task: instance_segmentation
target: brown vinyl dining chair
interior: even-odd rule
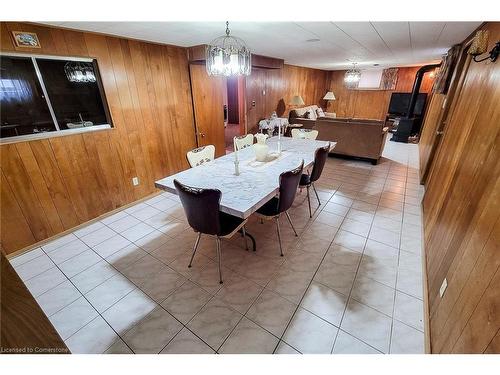
[[[315,153],[314,163],[313,168],[311,174],[302,174],[299,184],[299,188],[306,187],[307,191],[307,196],[308,204],[309,208],[310,218],[312,218],[312,214],[309,188],[312,187],[314,191],[319,204],[321,206],[321,201],[314,185],[314,183],[320,178],[330,150],[330,142],[328,145],[324,147],[317,149]]]
[[[283,256],[282,244],[279,219],[282,213],[284,213],[297,237],[298,235],[294,227],[288,212],[294,201],[300,179],[302,174],[304,162],[303,162],[295,169],[281,173],[279,180],[279,196],[274,197],[257,210],[256,213],[261,219],[270,220],[275,220],[276,224],[280,251],[280,255]]]
[[[216,252],[218,264],[220,283],[223,283],[221,265],[222,259],[221,238],[230,238],[241,229],[245,240],[245,244],[248,250],[245,227],[247,219],[242,219],[225,213],[220,211],[220,202],[222,194],[220,190],[216,189],[206,189],[193,187],[185,185],[174,179],[174,184],[181,201],[183,207],[189,224],[198,235],[194,245],[193,252],[188,267],[191,267],[196,252],[200,241],[201,235],[204,234],[215,237],[216,241]]]

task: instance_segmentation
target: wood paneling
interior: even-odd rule
[[[1,289],[0,293],[1,297],[0,302],[0,348],[2,348],[2,353],[38,354],[45,353],[61,354],[69,352],[64,342],[60,337],[45,314],[35,300],[2,252],[0,252],[0,274],[1,278],[0,283]]]
[[[91,57],[97,59],[114,126],[114,129],[0,146],[1,158],[1,218],[2,222],[1,246],[9,254],[155,192],[153,181],[188,167],[184,153],[196,146],[190,82],[186,48],[148,43],[95,34],[22,23],[1,22],[2,35],[0,49],[5,52],[18,50],[8,36],[11,30],[37,32],[42,48],[31,51],[38,54]],[[139,176],[140,184],[133,187],[131,179]]]
[[[498,348],[498,332],[500,328],[500,128],[500,63],[485,62],[479,63],[472,62],[464,67],[462,88],[456,98],[456,103],[447,116],[443,137],[431,166],[423,202],[424,224],[424,243],[428,281],[431,350],[435,353],[474,353],[491,352]],[[490,50],[500,37],[500,23],[488,23],[482,28],[490,30]],[[449,284],[443,297],[439,297],[439,289],[445,277]]]
[[[398,77],[395,90],[351,90],[346,88],[343,82],[345,71],[334,71],[330,72],[329,90],[334,92],[336,100],[328,102],[327,109],[330,112],[335,112],[338,117],[364,118],[384,120],[386,116],[392,92],[411,92],[416,72],[421,67],[411,67],[407,68],[398,68]],[[429,93],[432,87],[434,79],[429,73],[424,74],[420,92]]]
[[[283,117],[287,117],[290,109],[290,102],[292,97],[296,95],[301,95],[306,105],[316,104],[322,106],[326,105],[322,99],[327,91],[328,84],[329,72],[321,70],[299,67],[285,64],[283,69],[269,69],[253,68],[250,76],[246,78],[247,119],[249,132],[255,132],[259,121],[264,118],[269,117],[273,111],[277,112],[278,116]],[[255,101],[255,107],[251,104]]]

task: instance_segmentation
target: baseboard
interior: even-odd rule
[[[19,256],[33,249],[44,245],[56,239],[64,236],[70,233],[83,227],[103,219],[125,209],[154,197],[164,192],[160,191],[154,193],[135,201],[122,206],[111,211],[105,213],[95,218],[80,224],[72,228],[66,230],[48,238],[30,245],[21,249],[6,255],[6,258],[9,259]]]

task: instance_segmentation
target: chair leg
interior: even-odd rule
[[[242,227],[242,232],[245,242],[245,247],[247,251],[249,250],[248,245],[247,239],[246,230],[245,226]]]
[[[314,184],[312,184],[313,189],[315,193],[317,199],[319,203],[320,206],[321,204],[321,202],[318,194],[315,188]]]
[[[298,235],[291,220],[290,216],[288,212],[285,212],[286,218],[287,216],[288,221],[292,228],[294,232],[296,237],[298,237]]]
[[[188,267],[191,268],[193,260],[199,244],[201,236],[201,231],[200,234],[199,232],[194,246],[192,255]]]
[[[281,236],[280,229],[279,216],[277,216],[276,219],[277,231],[279,244],[280,250],[280,256],[284,256],[282,248]]]
[[[310,196],[309,192],[310,188],[311,187],[307,186],[307,197],[309,210],[310,216],[311,219],[312,217],[312,212],[311,207]]]
[[[217,237],[216,240],[216,248],[218,264],[219,275],[220,281],[219,281],[221,285],[223,283],[221,265],[221,241],[219,237]]]

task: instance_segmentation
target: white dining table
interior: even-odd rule
[[[296,139],[288,137],[281,137],[281,153],[278,155],[278,137],[268,138],[270,156],[267,162],[256,162],[254,147],[248,147],[238,151],[239,167],[239,175],[235,175],[235,157],[234,153],[227,154],[212,161],[196,167],[188,169],[162,179],[155,182],[155,186],[160,189],[177,194],[173,181],[175,179],[186,185],[193,187],[219,189],[222,194],[220,205],[221,211],[244,219],[248,217],[270,199],[276,195],[279,189],[279,177],[281,173],[298,167],[303,160],[305,169],[313,164],[316,150],[327,145],[329,142],[304,139]],[[330,142],[331,150],[335,147],[336,142]]]

